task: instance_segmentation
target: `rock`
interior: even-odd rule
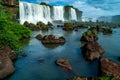
[[[2,5],[11,6],[9,7],[15,6],[19,3],[18,2],[17,0],[2,0]]]
[[[39,39],[37,40],[42,40],[42,35],[40,34],[38,34],[35,38]]]
[[[96,30],[89,30],[84,33],[83,34],[80,40],[80,41],[87,42],[96,42],[98,39]]]
[[[58,59],[57,61],[56,59],[56,64],[59,66],[69,70],[73,70],[72,69],[71,65],[70,65],[68,60],[66,59]]]
[[[15,69],[11,60],[9,57],[4,57],[4,58],[0,56],[0,79],[3,79],[12,74],[15,70]]]
[[[59,37],[59,42],[62,44],[64,44],[66,41],[64,37]]]
[[[64,25],[63,30],[67,31],[71,31],[74,30],[74,24],[72,23],[64,23]]]
[[[41,40],[41,42],[44,44],[64,44],[66,41],[64,37],[57,37],[53,35],[48,35],[44,36]]]
[[[78,32],[78,29],[75,29],[76,32]]]
[[[3,50],[0,50],[0,79],[3,79],[8,76],[12,74],[15,70],[14,65],[13,67],[13,62],[11,62],[17,59],[17,55],[13,52],[9,46],[4,46]]]
[[[74,77],[66,80],[84,80],[79,77]]]
[[[98,37],[94,35],[89,35],[91,36],[82,36],[80,41],[88,42],[97,41],[98,39]]]
[[[20,55],[23,57],[26,57],[28,55],[24,53]]]
[[[5,47],[4,45],[4,50],[2,52],[6,53],[4,55],[8,56],[12,61],[15,61],[17,59],[17,55],[16,54],[10,47],[6,45]]]
[[[110,59],[103,57],[100,59],[100,69],[101,73],[107,75],[111,75],[115,77],[117,79],[115,80],[120,80],[120,64],[117,63],[110,60]]]
[[[118,57],[119,62],[120,61],[120,57]]]
[[[104,49],[96,42],[90,42],[86,44],[82,47],[81,46],[83,56],[86,60],[90,60],[91,61],[100,57],[101,55],[102,53],[103,55]]]
[[[41,29],[39,26],[32,23],[28,23],[26,20],[23,25],[26,27],[27,27],[34,31],[34,30],[37,31]]]
[[[112,28],[103,28],[103,34],[112,34],[113,31]]]

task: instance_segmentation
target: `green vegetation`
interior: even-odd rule
[[[103,33],[106,34],[111,34],[113,32],[112,28],[103,28]]]
[[[38,26],[43,30],[48,30],[48,26],[42,22],[41,21],[37,23],[37,27]]]
[[[97,31],[95,30],[87,30],[87,31],[83,33],[84,38],[86,36],[88,36],[97,35]]]
[[[5,12],[2,6],[0,4],[0,45],[8,45],[13,49],[15,50],[22,49],[23,45],[22,42],[23,44],[22,40],[30,37],[30,33],[31,31],[27,28],[23,26],[18,23],[14,22],[11,20],[12,18],[10,13],[5,13]]]
[[[78,22],[77,25],[78,27],[83,28],[87,28],[87,25],[86,24],[82,22]]]
[[[50,22],[48,22],[47,25],[48,26],[50,27],[54,25]]]
[[[74,26],[73,23],[64,23],[64,27],[67,31],[67,29],[72,30],[73,30]]]
[[[44,2],[41,2],[40,5],[44,5],[52,7],[52,6]]]
[[[115,80],[115,78],[111,76],[107,75],[109,76],[104,76],[100,77],[100,80]]]

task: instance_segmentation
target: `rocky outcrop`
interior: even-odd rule
[[[2,0],[2,5],[8,6],[12,6],[10,7],[18,5],[18,0]]]
[[[41,40],[42,43],[45,44],[64,44],[66,41],[64,37],[57,37],[53,35],[45,35]],[[36,35],[36,37],[37,37],[37,36]],[[40,39],[39,38],[39,40],[40,40]]]
[[[97,31],[95,30],[89,30],[84,33],[83,34],[80,40],[80,41],[85,42],[96,42],[98,39],[97,35]]]
[[[58,61],[57,59],[55,63],[59,66],[69,70],[72,70],[72,68],[70,64],[69,63],[68,59],[58,59]]]
[[[98,37],[95,35],[91,35],[87,36],[82,36],[80,41],[88,42],[92,42],[93,40],[93,42],[98,40]]]
[[[83,34],[80,40],[80,41],[85,42],[85,43],[86,44],[81,47],[83,56],[86,60],[90,61],[94,61],[92,60],[99,58],[104,51],[104,50],[97,42],[98,39],[96,30],[92,29],[93,30],[90,29],[84,33]]]
[[[119,80],[120,78],[120,64],[117,63],[110,60],[110,59],[103,57],[100,59],[100,69],[102,73],[102,74],[111,75],[115,77],[117,79],[115,80]]]
[[[23,24],[26,28],[27,27],[32,30],[35,31],[41,30],[40,29],[40,27],[32,23],[28,23],[27,21]]]
[[[102,53],[103,55],[104,49],[96,42],[88,42],[90,43],[86,43],[82,48],[81,47],[83,56],[86,60],[90,60],[91,61],[100,57],[101,55]]]
[[[27,27],[33,31],[37,31],[40,30],[44,31],[48,31],[49,28],[53,28],[50,26],[50,22],[48,25],[43,24],[45,23],[40,22],[39,21],[36,25],[32,23],[28,23],[26,20],[23,25],[26,27]]]
[[[0,50],[0,79],[3,79],[8,76],[12,74],[15,70],[14,65],[13,67],[13,62],[11,62],[17,59],[17,55],[13,52],[9,46],[4,46],[3,50]]]
[[[2,4],[4,9],[6,13],[11,13],[12,15],[12,20],[18,22],[19,14],[18,15],[19,11],[18,13],[19,9],[19,8],[18,4],[19,6],[19,1],[17,0],[2,0],[1,4]]]

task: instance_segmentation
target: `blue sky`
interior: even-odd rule
[[[101,16],[107,16],[116,15],[120,15],[120,0],[20,0],[23,1],[30,2],[39,4],[41,2],[45,2],[51,5],[72,5],[80,10],[84,11],[83,12],[83,16],[94,18]]]

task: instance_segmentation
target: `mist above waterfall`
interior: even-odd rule
[[[81,20],[81,16],[82,14],[80,10],[78,13],[78,9],[75,9],[72,7],[67,8],[67,12],[65,9],[66,9],[65,6],[54,6],[42,5],[36,4],[25,2],[20,2],[19,4],[20,12],[19,10],[20,14],[20,23],[22,24],[26,21],[30,23],[34,23],[35,24],[40,21],[44,22],[46,25],[48,22],[57,21],[55,20],[66,21],[72,21],[70,20],[74,21],[72,20],[76,21],[80,21]]]

